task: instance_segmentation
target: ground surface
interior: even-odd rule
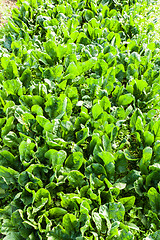
[[[8,18],[10,14],[12,9],[16,6],[16,0],[0,0],[0,27],[7,22],[7,18]]]

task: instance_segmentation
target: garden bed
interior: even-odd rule
[[[0,43],[0,199],[0,232],[5,240],[10,239],[31,240],[84,240],[159,239],[160,213],[160,114],[160,46],[156,28],[158,22],[152,1],[130,0],[97,0],[64,0],[41,0],[28,0],[20,2],[20,8],[12,12],[12,17],[3,29],[4,33]]]

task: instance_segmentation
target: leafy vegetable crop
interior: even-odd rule
[[[154,28],[154,24],[141,25],[134,20],[139,16],[139,20],[147,6],[145,1],[113,0],[56,0],[18,0],[19,9],[13,9],[12,18],[8,24],[8,29],[0,43],[0,125],[1,129],[0,148],[0,194],[1,202],[0,206],[1,232],[5,240],[47,240],[63,240],[156,239],[160,239],[160,122],[159,118],[160,110],[160,76],[159,72],[160,64],[160,43],[150,41]]]

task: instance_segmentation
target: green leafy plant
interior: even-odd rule
[[[147,1],[112,1],[34,0],[18,1],[19,9],[13,9],[12,18],[8,23],[8,29],[0,43],[0,135],[0,230],[5,240],[10,239],[76,240],[111,239],[158,239],[160,222],[160,153],[160,123],[159,118],[160,104],[159,45],[158,41],[152,41],[153,25],[149,23],[144,27],[140,19],[148,5]]]

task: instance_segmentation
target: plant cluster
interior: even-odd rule
[[[159,239],[160,235],[160,124],[159,116],[160,112],[160,59],[159,55],[160,43],[156,41],[150,41],[155,25],[151,23],[142,26],[135,21],[142,18],[148,2],[135,0],[25,0],[18,0],[19,9],[14,9],[5,34],[0,43],[0,130],[0,218],[1,232],[6,240],[106,240]]]

